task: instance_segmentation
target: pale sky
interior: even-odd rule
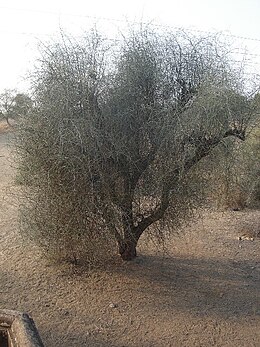
[[[0,70],[0,92],[6,88],[15,88],[19,90],[25,90],[29,84],[23,78],[33,65],[37,54],[37,42],[47,40],[51,38],[55,39],[61,28],[73,34],[79,34],[96,23],[99,28],[112,35],[112,32],[123,27],[126,22],[149,22],[153,24],[166,25],[172,27],[179,27],[210,32],[219,31],[242,38],[234,38],[235,46],[242,52],[247,49],[252,59],[251,68],[260,71],[260,0],[146,0],[90,0],[75,0],[71,1],[61,0],[0,0],[0,41],[1,47]]]

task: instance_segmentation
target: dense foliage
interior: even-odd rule
[[[58,253],[62,251],[76,261],[81,255],[79,249],[104,254],[117,243],[121,257],[125,260],[132,260],[136,255],[137,242],[145,230],[158,231],[162,222],[170,222],[175,225],[187,218],[188,212],[195,206],[191,203],[198,194],[200,186],[195,175],[198,164],[229,136],[244,140],[246,127],[251,116],[251,105],[244,93],[225,48],[213,37],[193,37],[183,32],[159,34],[149,29],[134,31],[122,40],[113,42],[104,39],[94,31],[80,42],[63,36],[62,41],[44,49],[41,62],[34,79],[35,93],[35,109],[31,117],[25,119],[20,131],[18,146],[20,162],[20,175],[23,179],[25,198],[23,214],[23,226],[46,249]]]

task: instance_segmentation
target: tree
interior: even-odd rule
[[[37,77],[34,81],[36,108],[28,123],[24,123],[20,136],[19,151],[22,159],[20,169],[34,193],[34,208],[38,205],[38,213],[30,213],[30,224],[35,217],[34,227],[49,246],[53,241],[46,242],[46,229],[53,230],[47,235],[60,240],[65,231],[71,235],[88,235],[90,240],[108,235],[116,240],[122,260],[135,259],[137,243],[144,231],[159,221],[170,220],[176,223],[190,207],[189,191],[185,190],[186,183],[192,183],[190,175],[200,162],[217,146],[231,136],[244,140],[246,127],[251,115],[250,104],[234,71],[227,52],[216,38],[191,36],[183,32],[159,34],[149,29],[133,32],[116,46],[96,33],[92,33],[79,43],[63,36],[62,42],[50,47],[45,48]]]
[[[32,102],[31,98],[27,95],[23,93],[17,93],[17,91],[15,90],[11,90],[7,89],[1,94],[0,95],[0,116],[5,119],[8,125],[11,126],[10,121],[9,123],[10,118],[12,119],[16,119],[22,116],[26,116],[31,108],[32,108]]]

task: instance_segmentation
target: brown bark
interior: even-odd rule
[[[127,240],[122,240],[119,244],[119,253],[122,259],[126,261],[129,261],[134,259],[137,255],[136,249],[137,243],[137,241],[133,239],[129,239]]]
[[[5,116],[5,119],[7,123],[7,125],[11,127],[12,126],[10,122],[9,121],[9,117]]]

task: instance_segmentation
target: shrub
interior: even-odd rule
[[[61,43],[45,48],[40,65],[34,78],[35,96],[35,108],[31,116],[26,118],[20,128],[17,148],[19,156],[19,175],[23,178],[25,202],[23,212],[23,228],[48,251],[56,254],[60,252],[75,259],[81,256],[81,249],[103,255],[117,243],[120,255],[125,260],[132,260],[136,255],[136,248],[139,238],[145,230],[163,230],[160,226],[167,222],[176,227],[186,219],[193,207],[201,187],[198,178],[198,168],[206,163],[206,156],[229,136],[244,140],[246,124],[251,115],[249,99],[242,93],[240,84],[227,58],[227,54],[214,38],[192,37],[183,32],[159,34],[147,28],[132,33],[116,45],[93,32],[80,43],[63,36]],[[159,228],[151,228],[154,224]]]

